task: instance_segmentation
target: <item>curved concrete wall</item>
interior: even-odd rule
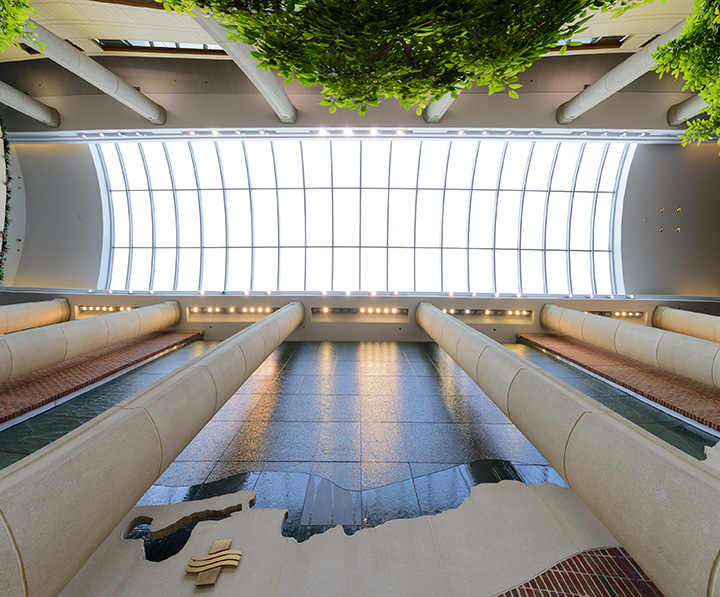
[[[201,356],[46,447],[0,472],[0,584],[7,595],[53,596],[58,594],[165,469],[251,374],[303,320],[304,310],[300,303],[290,303],[278,311],[229,338]]]
[[[64,298],[52,299],[54,300],[12,304],[0,306],[0,335],[16,331],[39,327],[66,321],[70,318],[70,307],[68,301]]]
[[[715,342],[720,342],[720,317],[706,314],[681,310],[663,306],[659,306],[654,310],[652,321],[654,326],[658,328]]]
[[[720,563],[717,559],[720,548],[720,510],[717,506],[717,497],[720,493],[720,475],[705,461],[697,461],[648,433],[480,333],[427,303],[422,303],[416,313],[417,321],[440,346],[450,354],[544,456],[610,531],[631,554],[667,596],[720,595]]]
[[[56,364],[134,338],[178,324],[182,318],[179,304],[171,300],[163,303],[132,310],[78,320],[17,332],[0,338],[0,382]]]
[[[553,330],[673,373],[710,385],[720,388],[720,345],[709,341],[651,327],[616,320],[548,304],[543,307],[540,317],[542,327]]]

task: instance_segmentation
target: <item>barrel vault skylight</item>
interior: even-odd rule
[[[109,258],[106,287],[119,290],[190,291],[388,291],[430,293],[614,294],[617,290],[613,262],[615,209],[621,171],[630,145],[622,142],[443,139],[251,139],[99,143],[98,147],[109,198]]]

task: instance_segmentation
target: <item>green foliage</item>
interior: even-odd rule
[[[720,0],[696,0],[692,13],[679,37],[658,48],[654,55],[656,62],[654,69],[662,75],[669,72],[676,77],[682,74],[686,83],[683,89],[698,92],[707,105],[702,116],[690,121],[683,138],[682,145],[709,140],[720,134]]]
[[[0,116],[0,144],[2,145],[3,153],[2,159],[4,159],[6,176],[2,183],[6,187],[5,207],[2,231],[2,239],[0,243],[0,281],[4,280],[4,269],[8,248],[8,230],[10,222],[10,183],[12,179],[9,174],[10,162],[10,145],[5,132],[4,122]]]
[[[405,107],[420,110],[430,102],[474,84],[488,87],[489,93],[504,92],[517,99],[518,75],[560,41],[581,32],[593,9],[622,11],[649,0],[165,0],[165,8],[190,12],[195,6],[227,23],[230,38],[256,46],[254,56],[265,69],[275,69],[288,81],[297,81],[304,86],[323,85],[323,102],[332,112],[338,107],[357,109],[361,115],[384,98],[395,97]]]
[[[3,51],[14,44],[21,39],[27,39],[28,36],[22,31],[30,14],[35,12],[30,6],[27,0],[0,0],[0,51]]]

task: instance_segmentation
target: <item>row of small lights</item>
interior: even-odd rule
[[[349,308],[341,308],[323,307],[321,308],[312,308],[312,313],[335,314],[385,314],[407,314],[409,309],[404,309],[392,307],[371,307]]]
[[[641,312],[623,311],[587,311],[583,311],[584,313],[602,316],[607,317],[640,317],[645,314]]]
[[[190,309],[191,313],[209,313],[207,314],[216,313],[270,313],[276,311],[278,308],[266,307],[241,307],[243,308],[235,307],[197,307],[197,306]]]
[[[133,308],[129,306],[97,306],[83,305],[79,307],[81,311],[94,311],[109,312],[124,311],[128,311]]]
[[[442,309],[443,313],[462,315],[475,315],[498,316],[526,316],[531,315],[532,311],[524,310],[501,310],[479,309]]]

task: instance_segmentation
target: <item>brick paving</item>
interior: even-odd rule
[[[716,430],[720,430],[720,389],[657,368],[568,336],[560,335],[530,334],[522,334],[517,336],[519,341],[549,352],[577,364],[594,373],[676,412]]]
[[[12,379],[0,385],[0,424],[38,408],[117,373],[129,367],[172,348],[183,346],[193,341],[202,339],[202,332],[156,332],[78,357],[50,367]]]

